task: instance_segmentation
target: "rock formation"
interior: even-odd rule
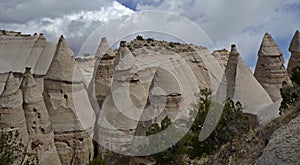
[[[184,116],[187,118],[190,108],[192,108],[192,103],[197,100],[195,95],[199,89],[197,81],[193,74],[184,74],[192,71],[184,59],[174,53],[163,55],[152,52],[145,54],[139,54],[135,58],[124,42],[121,42],[115,64],[114,77],[110,93],[106,97],[102,106],[102,112],[98,119],[97,125],[99,129],[98,135],[101,135],[97,141],[103,146],[108,149],[115,152],[125,154],[134,152],[136,142],[134,139],[135,135],[145,136],[145,130],[147,130],[147,124],[154,122],[156,119],[159,123],[165,116],[169,116],[174,121],[180,119]],[[101,150],[99,152],[101,156],[105,151]]]
[[[75,62],[72,51],[66,43],[63,37],[60,38],[57,45],[47,41],[43,35],[25,35],[15,32],[0,31],[0,122],[1,132],[9,130],[19,130],[24,144],[29,143],[29,152],[36,153],[40,162],[46,164],[53,161],[57,164],[67,165],[87,164],[93,157],[93,151],[92,136],[100,145],[96,149],[99,157],[112,155],[110,163],[120,156],[110,151],[123,154],[136,153],[137,136],[144,136],[149,126],[154,122],[160,122],[164,117],[169,116],[176,127],[187,123],[192,104],[198,101],[199,88],[210,88],[218,96],[219,89],[224,86],[226,95],[217,100],[223,102],[228,97],[241,102],[244,108],[245,115],[251,117],[253,125],[261,124],[277,117],[280,100],[279,89],[283,81],[290,81],[286,70],[281,52],[270,35],[266,33],[259,51],[259,57],[254,77],[251,71],[244,63],[235,46],[233,45],[230,53],[226,50],[213,51],[213,55],[204,47],[163,41],[147,40],[134,40],[127,44],[121,41],[117,56],[103,37],[96,53],[96,58],[89,58],[87,66],[84,61],[80,64],[84,67],[80,70]],[[295,35],[290,47],[292,54],[298,55],[298,35]],[[89,78],[84,80],[81,71]],[[20,88],[18,79],[23,80]],[[89,95],[86,90],[85,86],[89,86]],[[32,75],[30,71],[26,67],[32,68]],[[122,158],[128,162],[128,157]],[[20,89],[23,91],[23,98]],[[93,106],[97,105],[98,109]]]
[[[47,73],[45,76],[45,86],[44,97],[47,109],[48,110],[55,136],[55,145],[62,164],[86,164],[91,160],[93,156],[92,135],[95,118],[93,114],[93,110],[88,99],[88,96],[84,87],[82,75],[81,75],[73,57],[73,53],[65,42],[63,37],[61,36],[57,45],[57,48],[51,64]]]
[[[258,126],[258,124],[269,122],[272,119],[278,117],[279,113],[278,109],[273,109],[267,110],[269,115],[261,115],[265,112],[261,110],[266,106],[273,104],[272,100],[268,94],[255,78],[250,70],[243,61],[235,45],[232,45],[227,66],[225,71],[226,81],[227,86],[226,89],[226,97],[237,101],[241,102],[244,108],[244,113],[250,118],[252,126]]]
[[[291,56],[289,60],[288,67],[288,73],[290,74],[292,73],[292,69],[297,66],[300,65],[300,32],[297,30],[290,44],[289,51],[291,52]]]
[[[283,55],[281,51],[275,42],[270,34],[266,33],[263,38],[260,48],[258,52],[258,60],[256,66],[254,75],[255,77],[269,94],[274,102],[279,100],[280,98],[281,100],[280,89],[282,85],[282,82],[287,81],[285,82],[291,83],[286,68],[285,70]]]
[[[54,142],[54,135],[47,110],[42,96],[42,91],[38,88],[34,79],[30,72],[30,68],[26,68],[25,74],[22,81],[21,86],[23,94],[23,107],[25,112],[25,116],[28,130],[29,138],[29,147],[28,153],[35,154],[37,155],[37,159],[40,165],[48,165],[57,164],[57,165],[61,164],[60,160],[57,154],[56,149]]]
[[[263,165],[270,164],[274,165],[291,164],[299,164],[300,160],[300,145],[299,140],[300,142],[300,135],[299,137],[300,131],[300,124],[299,126],[300,120],[300,116],[297,116],[296,118],[292,120],[287,124],[276,130],[271,137],[268,144],[264,149],[263,153],[260,158],[259,158],[255,164],[258,165]]]
[[[96,53],[95,70],[95,72],[91,84],[92,89],[95,90],[95,93],[99,107],[101,107],[103,102],[109,91],[112,84],[113,77],[114,71],[114,67],[115,55],[113,51],[109,45],[106,38],[102,38],[98,49]]]
[[[22,107],[22,102],[23,102],[21,90],[19,88],[19,82],[17,78],[15,78],[12,72],[10,72],[6,81],[6,83],[3,91],[1,95],[0,96],[0,133],[4,132],[8,132],[11,131],[15,133],[18,132],[19,134],[19,138],[20,138],[18,142],[20,142],[24,144],[24,146],[27,146],[28,140],[28,135],[25,117],[23,108]],[[21,160],[17,159],[14,163],[16,164],[20,164]]]

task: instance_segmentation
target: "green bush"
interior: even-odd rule
[[[281,87],[280,91],[282,97],[282,100],[280,108],[280,114],[282,114],[286,112],[289,107],[293,105],[300,100],[300,66],[296,66],[292,71],[291,78],[293,85],[289,85],[287,82],[283,82],[282,85],[282,89]]]
[[[211,106],[220,108],[220,105],[212,105],[216,103],[211,102],[211,96],[212,92],[208,89],[201,89],[200,92],[201,95],[200,100],[196,107],[190,111],[190,115],[189,122],[193,123],[191,128],[187,134],[175,145],[171,146],[168,150],[153,155],[157,162],[157,164],[171,164],[175,162],[178,164],[185,164],[182,160],[183,156],[187,155],[192,158],[196,157],[200,157],[206,155],[213,154],[225,144],[230,143],[236,138],[237,138],[249,131],[249,125],[246,118],[242,114],[243,108],[240,102],[236,102],[236,103],[229,99],[226,100],[220,120],[217,125],[215,129],[209,137],[205,140],[201,142],[199,140],[199,135],[202,128],[204,124],[205,119],[209,111]],[[168,127],[172,124],[170,119],[167,117],[161,122],[161,126],[157,123],[152,124],[152,126],[147,130],[147,136],[159,133]],[[154,145],[153,147],[159,147]]]
[[[0,141],[0,165],[6,165],[13,164],[18,158],[23,164],[28,165],[33,165],[38,164],[38,162],[36,154],[30,154],[26,152],[25,151],[26,146],[22,143],[21,142],[22,139],[19,136],[19,132],[17,131],[9,131],[7,132],[1,132]],[[25,157],[27,158],[25,161]]]

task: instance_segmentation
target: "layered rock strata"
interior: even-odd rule
[[[76,65],[72,52],[65,42],[63,37],[60,37],[54,57],[47,73],[45,76],[45,85],[44,98],[50,118],[55,136],[55,143],[57,150],[57,152],[63,165],[72,164],[76,165],[87,164],[93,157],[92,135],[95,118],[93,110],[88,99],[87,93],[84,87],[82,75],[80,74],[79,69]]]
[[[263,38],[260,48],[258,52],[258,59],[255,70],[254,75],[255,77],[269,94],[274,102],[279,100],[280,98],[281,100],[280,90],[278,90],[282,87],[282,83],[285,81],[291,84],[287,70],[285,68],[283,55],[281,51],[269,33],[266,33]]]
[[[290,44],[289,51],[291,52],[291,56],[289,60],[288,66],[287,70],[288,68],[288,73],[290,74],[292,73],[292,69],[295,67],[300,65],[300,32],[297,30],[294,35],[292,40]]]
[[[60,160],[58,156],[54,142],[54,135],[47,110],[42,96],[43,91],[39,89],[31,73],[30,72],[30,68],[26,68],[25,74],[20,87],[23,93],[23,108],[24,108],[29,137],[28,146],[29,150],[26,152],[37,155],[37,160],[40,165],[48,165],[57,164],[57,165],[61,164]]]

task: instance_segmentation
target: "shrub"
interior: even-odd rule
[[[135,38],[138,40],[144,40],[144,38],[140,35],[139,35]]]
[[[18,158],[21,162],[22,160],[22,164],[29,165],[33,165],[38,164],[37,155],[35,154],[30,154],[26,152],[25,151],[26,146],[24,146],[24,144],[20,142],[21,140],[21,138],[19,136],[19,132],[17,131],[10,131],[6,132],[1,132],[0,141],[0,165],[6,165],[15,163],[16,162]],[[25,157],[27,157],[27,160],[25,160]]]
[[[226,100],[220,120],[217,125],[215,129],[209,137],[205,140],[201,142],[199,140],[199,135],[202,128],[204,124],[205,119],[209,111],[211,106],[220,108],[220,105],[216,104],[211,101],[211,97],[212,91],[209,89],[201,89],[200,92],[201,95],[200,100],[196,107],[190,111],[189,123],[193,123],[190,130],[176,145],[172,146],[167,150],[156,154],[152,156],[156,159],[158,164],[171,164],[175,162],[178,164],[183,164],[182,158],[185,154],[191,157],[200,157],[206,155],[215,153],[219,149],[225,144],[230,143],[236,138],[240,137],[247,132],[250,128],[246,118],[242,114],[243,108],[240,102],[234,102],[230,99]],[[165,129],[172,124],[170,119],[167,117],[161,122],[161,126],[157,123],[152,124],[152,126],[147,130],[147,135],[151,135],[156,134]]]
[[[280,114],[283,114],[289,107],[293,105],[300,100],[300,66],[296,66],[292,71],[291,78],[293,84],[292,86],[285,82],[282,83],[282,88],[280,88],[280,92],[282,97],[282,100],[280,108]]]

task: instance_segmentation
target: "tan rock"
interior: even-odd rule
[[[90,84],[89,90],[91,91],[95,90],[95,96],[97,100],[99,107],[101,108],[103,102],[109,91],[112,84],[114,69],[115,55],[113,51],[109,45],[106,38],[104,38],[106,37],[102,38],[100,44],[96,53],[95,70],[93,78],[91,83]]]
[[[291,52],[291,56],[289,60],[288,67],[288,73],[290,74],[292,73],[292,69],[297,66],[300,65],[300,34],[298,30],[295,33],[293,38],[290,44],[289,51]]]
[[[95,118],[93,110],[89,101],[87,93],[83,83],[83,78],[79,71],[78,67],[75,62],[72,51],[66,44],[62,36],[58,41],[57,49],[52,62],[45,78],[45,85],[44,98],[53,128],[55,136],[55,143],[59,157],[63,165],[66,164],[87,164],[92,159],[93,155],[92,135]]]
[[[282,82],[286,81],[286,82],[290,83],[289,75],[288,74],[286,69],[285,69],[283,56],[281,51],[275,42],[270,34],[266,33],[261,44],[258,54],[258,60],[256,66],[254,75],[255,77],[269,94],[274,102],[275,101],[281,99],[280,91],[281,85],[282,87]]]
[[[30,72],[30,68],[27,68],[23,79],[21,84],[21,88],[23,93],[23,101],[24,99],[23,107],[25,112],[25,116],[28,130],[29,138],[29,149],[27,152],[32,154],[36,154],[39,164],[44,165],[61,164],[60,160],[58,156],[54,142],[54,135],[47,110],[42,96],[43,91],[40,90],[36,84],[35,80]]]
[[[253,123],[258,123],[260,124],[268,122],[273,119],[279,116],[279,107],[270,109],[262,109],[274,103],[271,98],[257,80],[256,80],[251,71],[244,62],[241,57],[235,45],[232,45],[231,51],[229,54],[229,58],[227,66],[225,72],[226,78],[227,90],[226,97],[234,100],[235,101],[239,101],[243,105],[245,114],[250,114],[257,120]],[[269,115],[262,115],[262,113],[267,114]]]
[[[28,140],[28,136],[26,122],[23,108],[22,107],[22,102],[23,102],[21,90],[19,88],[19,81],[14,76],[12,72],[10,72],[6,81],[5,85],[4,90],[0,96],[0,133],[5,132],[11,131],[16,132],[16,130],[19,134],[19,141],[17,142],[20,142],[24,144],[24,146],[27,146]],[[20,164],[21,160],[21,158],[15,161],[14,164]]]
[[[26,67],[32,67],[34,75],[45,75],[48,70],[53,58],[56,47],[56,45],[52,43],[46,41],[45,37],[41,33],[39,36],[35,35],[31,36],[32,35],[23,35],[16,33],[16,36],[5,32],[5,35],[0,35],[0,59],[1,57],[0,64],[0,73],[7,73],[10,71],[17,73],[24,73]]]
[[[74,55],[73,51],[70,49],[65,41],[63,36],[61,36],[57,45],[57,49],[56,50],[50,66],[44,79],[48,79],[62,81],[79,83],[83,82],[83,78],[77,65],[76,64],[75,60],[73,55]]]

